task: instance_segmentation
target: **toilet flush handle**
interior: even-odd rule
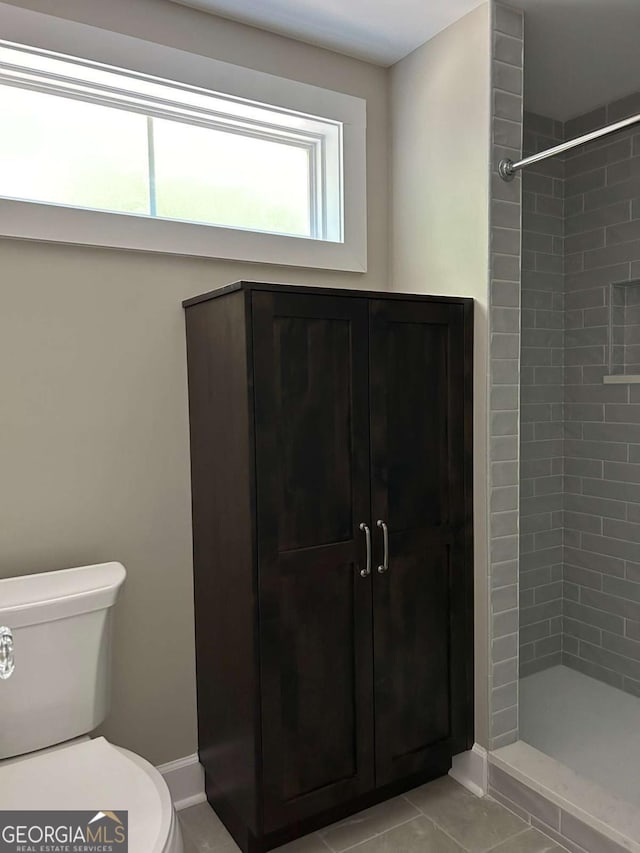
[[[0,627],[0,680],[6,680],[12,675],[15,669],[14,652],[14,641],[12,631],[7,627]]]

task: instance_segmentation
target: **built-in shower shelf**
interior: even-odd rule
[[[631,281],[625,281],[610,284],[609,301],[609,368],[610,374],[603,377],[603,382],[607,384],[640,384],[640,280],[636,279]]]
[[[631,375],[617,374],[603,376],[603,383],[608,384],[640,384],[640,374]]]

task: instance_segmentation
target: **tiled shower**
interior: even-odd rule
[[[520,548],[520,673],[522,677],[561,664],[640,697],[640,376],[640,180],[640,134],[637,127],[530,167],[523,172]],[[525,112],[524,153],[529,154],[640,112],[640,93],[563,123]]]

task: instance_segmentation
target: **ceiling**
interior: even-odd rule
[[[525,9],[525,106],[528,110],[562,120],[580,115],[592,109],[640,90],[640,0],[509,0],[512,4]]]
[[[442,30],[481,4],[485,0],[174,0],[174,1],[264,29],[286,35],[378,64],[387,66],[396,62]]]
[[[508,0],[511,4],[525,9],[525,106],[529,110],[563,120],[579,115],[595,107],[640,90],[640,0]],[[172,0],[180,3],[386,66],[394,63],[480,4],[485,0]]]

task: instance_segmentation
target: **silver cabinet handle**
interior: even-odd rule
[[[363,522],[359,525],[359,529],[365,533],[366,549],[366,567],[360,571],[360,575],[364,578],[371,574],[371,534],[368,525]]]
[[[383,560],[383,564],[378,566],[378,573],[383,574],[389,569],[389,553],[388,532],[388,528],[386,524],[383,520],[377,520],[377,527],[382,529],[383,535],[384,551]]]

